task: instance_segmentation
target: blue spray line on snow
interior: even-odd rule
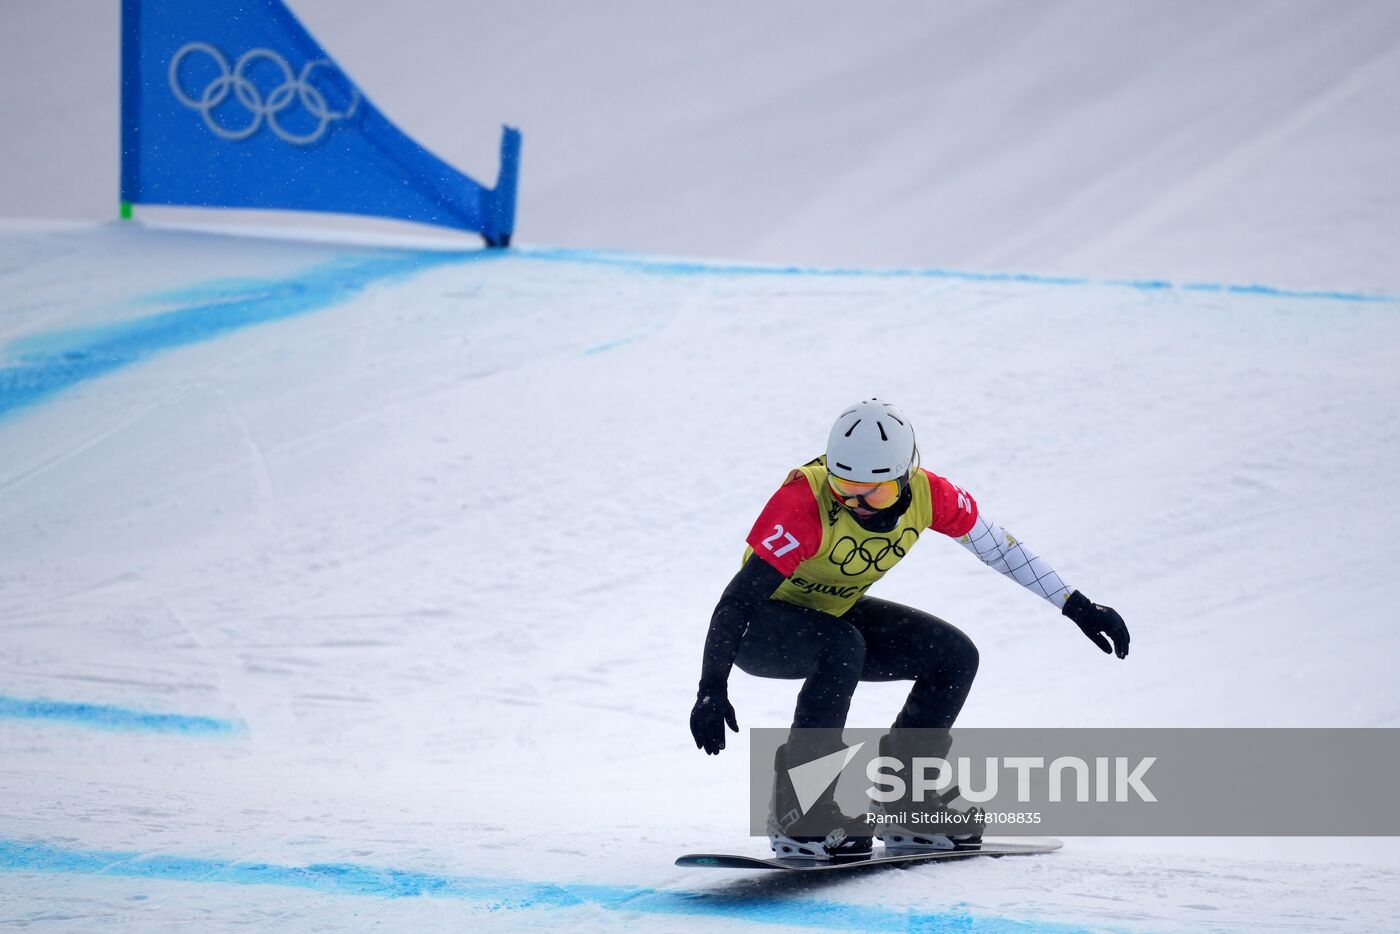
[[[1178,283],[1162,280],[1097,279],[1085,277],[957,270],[934,268],[855,268],[744,264],[664,259],[635,254],[574,249],[527,249],[519,251],[522,258],[546,262],[607,266],[660,275],[692,275],[769,277],[792,276],[865,278],[922,278],[970,282],[1087,287],[1111,287],[1153,292],[1217,293],[1308,300],[1390,304],[1400,304],[1400,296],[1341,290],[1301,290],[1254,284]]]
[[[958,912],[928,912],[810,899],[758,891],[747,894],[667,890],[583,883],[555,883],[435,874],[343,863],[296,866],[127,852],[64,849],[43,843],[0,840],[0,871],[74,874],[160,881],[281,886],[337,895],[392,898],[423,897],[464,900],[491,911],[558,910],[587,907],[663,916],[703,916],[772,924],[840,930],[887,932],[915,931],[978,934],[1070,934],[1086,930],[1080,926],[1019,920]]]
[[[108,705],[56,701],[44,699],[23,699],[0,695],[0,718],[64,722],[109,730],[150,732],[194,736],[225,736],[245,732],[246,726],[240,721],[216,719],[211,717],[149,712]]]
[[[347,301],[375,283],[401,278],[440,264],[497,256],[499,251],[444,252],[434,251],[388,251],[342,258],[283,279],[227,279],[139,299],[139,304],[175,304],[179,307],[153,315],[96,327],[36,335],[16,341],[3,349],[8,365],[0,365],[0,416],[49,397],[80,382],[112,372],[157,353],[214,338],[244,327],[285,319]]]
[[[6,363],[0,363],[0,416],[43,400],[74,385],[137,362],[156,353],[214,338],[238,329],[316,311],[353,298],[375,283],[401,278],[443,263],[515,258],[545,262],[605,266],[658,275],[920,278],[972,282],[1065,286],[1119,287],[1138,290],[1249,295],[1293,299],[1400,304],[1400,296],[1344,291],[1282,289],[1268,286],[1170,282],[1157,280],[1096,280],[1092,278],[936,269],[880,269],[773,266],[663,259],[644,255],[572,249],[529,249],[510,251],[387,250],[342,258],[300,274],[280,279],[227,279],[147,297],[138,303],[178,304],[182,307],[140,318],[97,327],[30,336],[2,348]],[[634,340],[636,335],[588,348],[585,353],[600,353]]]

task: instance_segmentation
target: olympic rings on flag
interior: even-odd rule
[[[311,82],[316,68],[336,68],[329,59],[318,59],[306,63],[299,74],[295,74],[286,60],[274,51],[264,48],[255,48],[244,53],[230,69],[227,58],[213,45],[202,42],[191,42],[179,49],[171,60],[168,71],[169,84],[175,97],[182,105],[200,112],[207,127],[220,138],[231,141],[247,139],[257,132],[264,121],[280,139],[294,145],[309,145],[324,136],[333,121],[349,119],[356,112],[360,99],[359,90],[351,86],[350,106],[340,111],[331,108],[324,93]],[[186,93],[179,82],[179,69],[185,58],[200,52],[212,59],[219,72],[197,98]],[[253,116],[246,126],[234,129],[224,128],[216,120],[212,112],[229,99],[230,91],[241,106]],[[271,62],[281,74],[282,81],[265,96],[246,74],[248,67],[260,60]],[[297,101],[318,122],[312,131],[300,134],[288,131],[278,118]]]

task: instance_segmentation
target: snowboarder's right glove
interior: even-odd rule
[[[690,726],[697,748],[702,748],[707,754],[716,755],[725,747],[724,727],[727,722],[730,731],[738,732],[735,712],[727,697],[727,692],[723,687],[716,689],[702,686],[690,716]]]
[[[1127,657],[1129,645],[1129,634],[1125,623],[1120,614],[1112,608],[1093,603],[1076,589],[1065,603],[1062,613],[1076,623],[1081,630],[1105,653],[1114,653],[1120,660]]]

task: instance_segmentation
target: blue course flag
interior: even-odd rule
[[[122,47],[122,149],[121,200],[125,203],[324,211],[389,217],[479,232],[493,246],[508,246],[513,227],[521,134],[508,126],[503,132],[500,176],[495,189],[486,188],[424,149],[387,119],[337,65],[280,0],[123,0]]]

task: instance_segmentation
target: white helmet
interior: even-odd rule
[[[870,399],[848,407],[837,419],[830,432],[826,450],[826,462],[829,472],[841,478],[856,482],[903,481],[918,464],[918,453],[912,425],[899,409],[888,403]]]

